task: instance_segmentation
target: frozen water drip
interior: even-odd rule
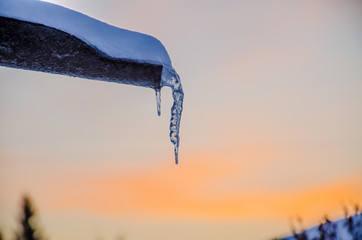
[[[170,130],[170,140],[174,145],[175,163],[178,164],[178,158],[179,146],[180,140],[179,135],[181,116],[183,108],[183,101],[184,95],[179,75],[176,72],[173,68],[164,68],[162,78],[162,85],[169,86],[172,90],[172,94],[174,101],[171,109]],[[156,94],[157,96],[157,91]]]
[[[160,89],[155,89],[156,99],[157,109],[157,113],[159,117],[161,114],[161,98]]]

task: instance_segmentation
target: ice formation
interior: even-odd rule
[[[176,164],[178,163],[179,133],[183,99],[183,92],[179,76],[173,68],[168,54],[161,42],[152,36],[115,27],[87,16],[81,13],[50,3],[37,0],[0,0],[0,26],[2,33],[0,37],[0,65],[11,67],[62,74],[66,75],[142,86],[154,88],[156,92],[157,112],[159,116],[161,112],[161,101],[160,88],[167,85],[172,88],[174,103],[171,110],[170,131],[170,139],[174,146]],[[31,45],[23,42],[21,31],[27,31],[27,41],[32,41]],[[95,70],[91,69],[93,64],[97,65]],[[54,37],[57,41],[51,41]],[[118,70],[119,74],[113,73]],[[46,56],[41,55],[46,52]]]
[[[173,68],[164,67],[162,75],[162,85],[171,87],[174,101],[173,105],[171,109],[170,132],[170,139],[174,146],[175,159],[175,163],[178,164],[178,160],[179,142],[180,142],[179,137],[180,124],[183,107],[183,101],[184,95],[183,90],[179,76]]]
[[[156,89],[155,91],[156,97],[157,113],[159,117],[161,114],[161,94],[160,89]]]

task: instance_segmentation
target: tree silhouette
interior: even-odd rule
[[[22,203],[22,214],[20,219],[20,223],[21,227],[18,233],[16,233],[15,240],[40,240],[42,239],[39,235],[35,226],[34,225],[34,219],[35,211],[31,200],[29,196],[25,195],[23,198]]]

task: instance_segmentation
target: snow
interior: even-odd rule
[[[362,235],[362,214],[357,214],[349,219],[348,218],[342,219],[338,221],[332,222],[327,222],[323,224],[323,228],[326,234],[326,235],[323,239],[320,232],[319,226],[315,227],[309,229],[304,232],[306,239],[299,234],[298,235],[300,239],[311,240],[322,240],[320,239],[329,240],[350,240],[361,239]],[[293,240],[298,239],[293,236],[281,239],[282,240]],[[349,220],[351,220],[351,226],[353,226],[352,231],[349,227]]]
[[[55,28],[75,36],[104,53],[106,55],[113,58],[118,58],[161,65],[171,68],[171,61],[165,48],[159,40],[151,36],[144,34],[115,27],[80,13],[55,4],[36,0],[0,0],[0,16],[36,23]]]

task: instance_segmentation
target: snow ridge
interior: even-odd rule
[[[326,218],[325,222],[316,227],[311,228],[300,233],[294,233],[294,235],[289,237],[280,239],[281,240],[362,240],[362,212],[353,216],[347,217],[338,221],[332,222],[327,219]]]
[[[70,9],[54,4],[37,0],[0,0],[0,16],[36,23],[55,28],[75,36],[104,53],[106,55],[112,58],[118,58],[167,66],[171,68],[171,61],[165,48],[158,39],[151,36],[144,34],[115,27]]]

